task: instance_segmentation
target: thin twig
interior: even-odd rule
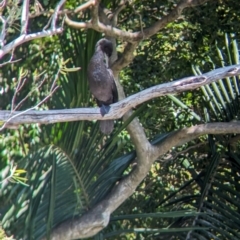
[[[15,102],[17,94],[18,94],[24,85],[26,81],[26,78],[22,79],[22,78],[21,76],[18,82],[18,84],[15,91],[12,99],[11,110],[12,114],[16,109],[17,111],[17,106],[15,109],[14,105],[15,107]]]
[[[6,32],[6,28],[7,22],[4,17],[0,16],[0,19],[2,23],[2,28],[0,38],[0,46],[3,47],[5,43],[4,41],[5,41]]]
[[[60,86],[55,86],[55,88],[51,91],[53,92],[50,92],[48,96],[47,96],[37,104],[34,106],[15,115],[14,115],[7,120],[0,129],[1,132],[11,120],[17,117],[30,111],[35,109],[42,104],[48,100],[59,87]]]
[[[19,59],[13,60],[14,54],[14,49],[13,49],[9,60],[8,61],[1,64],[0,63],[0,68],[5,65],[11,63],[13,63],[18,62],[22,60],[21,58]]]
[[[25,82],[26,78],[22,83],[21,78],[19,81],[15,92],[12,101],[11,114],[10,116],[0,129],[0,131],[2,131],[10,121],[16,117],[26,113],[27,112],[33,110],[49,99],[53,94],[59,87],[60,86],[56,85],[61,69],[59,68],[56,74],[53,82],[50,89],[50,93],[42,100],[39,103],[32,107],[19,113],[15,115],[12,114],[20,107],[20,106],[31,94],[31,93],[37,89],[40,89],[43,84],[46,80],[46,78],[33,90],[25,96],[25,98],[20,101],[16,107],[14,107],[15,101],[16,96],[17,94],[23,86]]]
[[[126,3],[129,1],[126,0],[124,0],[120,2],[118,8],[114,11],[113,15],[113,19],[112,20],[113,26],[116,26],[118,22],[118,17],[121,11],[126,7]]]
[[[52,16],[51,28],[52,30],[56,30],[56,26],[59,13],[60,10],[63,5],[66,1],[67,0],[61,0],[57,5],[57,7],[56,7],[54,12]]]
[[[22,104],[29,98],[32,93],[38,89],[40,89],[46,80],[47,78],[44,77],[44,78],[39,85],[27,94],[17,105],[14,110],[15,111],[17,111]]]
[[[54,11],[51,9],[52,10],[47,11],[49,10],[45,10],[30,14],[29,17],[30,19],[38,17],[42,15],[48,15],[48,16],[53,14]],[[65,9],[60,11],[59,10],[58,15],[73,14],[74,12],[74,10],[69,10]]]
[[[63,29],[61,27],[54,30],[44,30],[40,32],[29,34],[25,35],[25,34],[20,36],[16,39],[11,42],[0,49],[0,59],[5,55],[11,51],[11,50],[24,43],[30,41],[34,39],[38,39],[40,38],[47,37],[61,33],[62,33]]]

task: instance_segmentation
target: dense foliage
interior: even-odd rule
[[[105,137],[98,131],[98,122],[88,122],[60,123],[46,126],[30,125],[22,125],[17,129],[4,129],[0,136],[0,174],[1,178],[0,205],[1,224],[7,235],[14,235],[15,238],[38,239],[50,234],[51,229],[63,221],[82,214],[99,202],[108,194],[116,183],[132,170],[136,154],[126,129],[127,123],[117,119],[113,135]],[[239,190],[240,186],[239,177],[240,168],[239,141],[236,135],[217,136],[207,135],[171,150],[167,155],[156,161],[148,175],[136,191],[113,215],[109,226],[95,237],[103,239],[116,239],[123,235],[125,239],[240,239],[239,227],[240,215]],[[218,0],[193,9],[186,10],[184,16],[171,24],[150,39],[143,40],[136,51],[136,56],[132,63],[120,73],[120,80],[127,95],[133,94],[151,86],[207,71],[218,67],[239,63],[239,47],[240,3],[233,0],[224,1]],[[15,58],[22,61],[1,67],[0,77],[1,87],[1,96],[0,109],[10,110],[30,93],[18,110],[24,110],[35,105],[47,95],[55,78],[59,88],[51,98],[37,109],[58,109],[94,106],[95,104],[89,92],[86,77],[86,68],[94,49],[94,45],[101,35],[91,30],[79,31],[66,27],[62,36],[37,40],[24,44],[15,50]],[[150,101],[134,109],[134,117],[139,117],[148,137],[153,144],[159,143],[170,133],[184,127],[207,122],[227,122],[239,120],[239,78],[227,78],[200,89],[175,96],[171,95]],[[148,26],[171,10],[179,1],[134,1],[125,8],[120,17],[121,28],[134,30]],[[40,16],[31,20],[31,28],[37,30],[46,25],[46,16]],[[12,102],[18,81],[25,81],[24,87]],[[79,71],[61,72],[63,65],[69,68],[82,67]],[[55,5],[51,2],[43,1],[44,9],[50,10]],[[107,7],[115,7],[119,1],[104,1]],[[8,36],[13,40],[19,30],[14,29]],[[77,18],[82,20],[88,18],[88,11]],[[77,4],[69,0],[68,7],[73,9]],[[118,51],[122,51],[123,43],[118,41]]]

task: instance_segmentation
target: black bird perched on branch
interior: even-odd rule
[[[90,89],[91,92],[96,99],[97,104],[100,108],[101,115],[103,116],[108,113],[110,109],[109,105],[118,101],[118,94],[112,71],[109,67],[109,58],[112,56],[113,46],[112,42],[104,38],[98,41],[95,47],[95,51],[89,63],[87,72]],[[114,125],[114,120],[105,120],[100,122],[100,130],[105,134],[109,134],[112,132]]]

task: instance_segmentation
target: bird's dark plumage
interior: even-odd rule
[[[112,42],[106,39],[102,39],[97,42],[94,54],[91,59],[89,63],[87,72],[90,89],[91,92],[96,99],[97,103],[100,108],[101,115],[104,116],[110,109],[109,105],[118,101],[118,95],[117,90],[112,71],[109,67],[109,59],[112,55],[113,47]],[[105,120],[100,122],[100,127],[101,131],[105,134],[109,134],[112,132],[114,125],[114,120]]]

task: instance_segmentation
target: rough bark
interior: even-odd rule
[[[98,120],[117,119],[123,117],[128,111],[137,106],[151,99],[163,96],[170,94],[175,94],[186,91],[195,89],[200,87],[211,83],[223,78],[240,75],[240,64],[216,69],[204,74],[198,76],[194,76],[188,77],[175,81],[157,85],[130,96],[116,103],[112,104],[109,112],[103,117],[100,112],[98,108],[83,108],[69,109],[57,110],[35,111],[34,110],[28,111],[29,110],[12,112],[10,111],[0,111],[0,121],[9,123],[10,126],[26,123],[34,123],[47,124],[59,122],[64,122],[84,120]],[[134,137],[134,134],[131,136]],[[134,133],[134,127],[133,130]]]

